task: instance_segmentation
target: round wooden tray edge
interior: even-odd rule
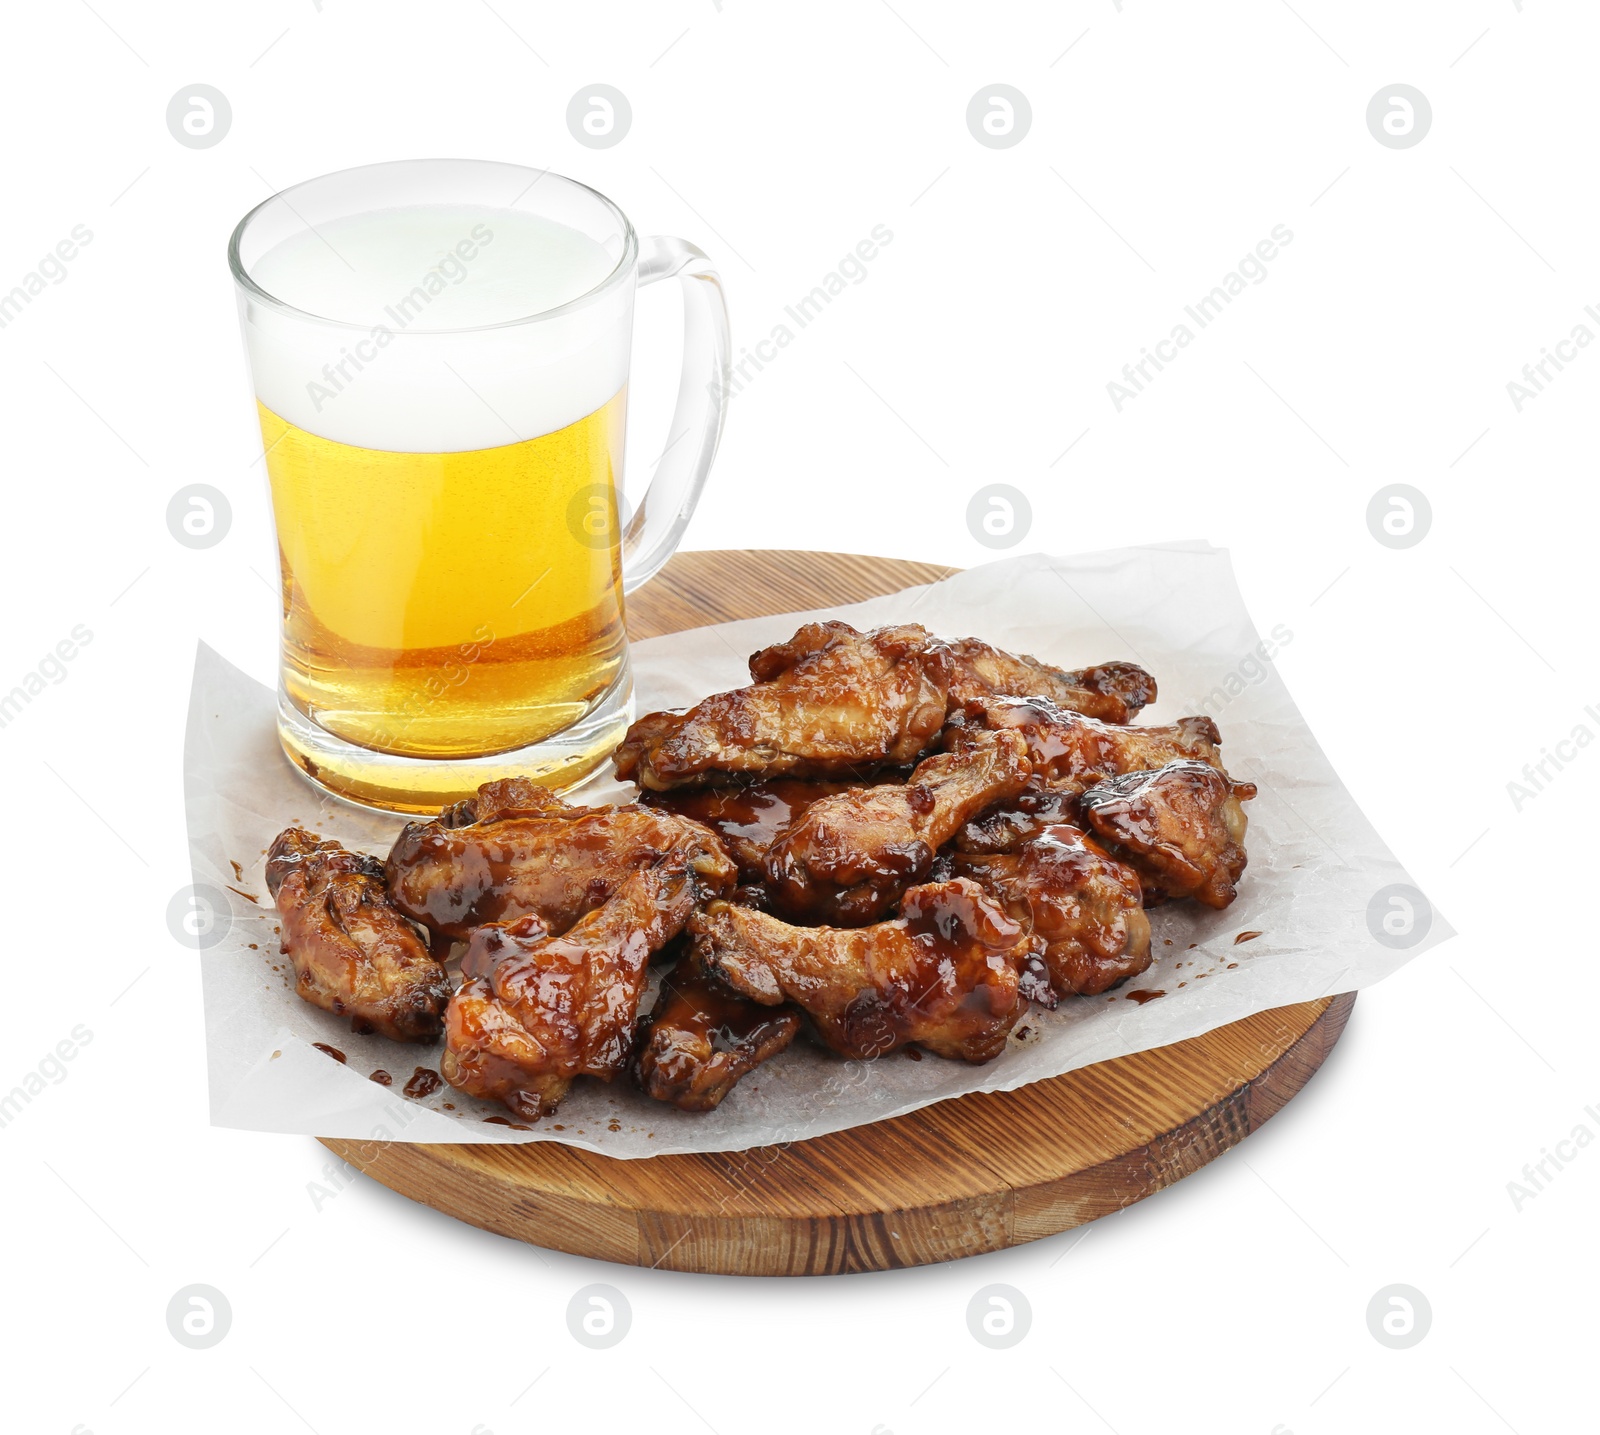
[[[838,1274],[907,1267],[1026,1244],[1105,1216],[1165,1189],[1238,1145],[1287,1105],[1315,1074],[1345,1029],[1357,996],[1353,992],[1319,1000],[1320,1013],[1272,1063],[1196,1114],[1121,1154],[1088,1167],[1022,1185],[997,1173],[990,1198],[945,1200],[922,1206],[846,1207],[819,1189],[817,1207],[801,1212],[758,1208],[697,1212],[641,1209],[636,1168],[697,1160],[681,1154],[619,1160],[557,1142],[457,1145],[318,1139],[331,1151],[393,1191],[495,1234],[576,1255],[667,1270],[742,1275]],[[532,1151],[563,1169],[538,1172],[539,1184],[529,1186],[516,1158]],[[756,1202],[778,1163],[760,1161],[740,1197]],[[969,1099],[960,1096],[892,1119],[902,1123]],[[706,1153],[738,1168],[741,1152]],[[875,1122],[846,1130],[865,1133]]]

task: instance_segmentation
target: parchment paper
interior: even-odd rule
[[[1340,783],[1269,660],[1286,636],[1257,635],[1236,586],[1226,552],[1199,543],[1057,558],[1035,555],[997,561],[925,587],[846,607],[717,625],[633,645],[638,712],[685,705],[748,681],[745,658],[813,617],[840,617],[861,628],[910,619],[948,636],[972,636],[1067,667],[1114,659],[1137,660],[1157,676],[1161,698],[1140,720],[1158,723],[1203,710],[1220,724],[1229,771],[1261,787],[1249,806],[1248,865],[1236,903],[1222,913],[1182,904],[1152,911],[1156,963],[1127,986],[1161,998],[1130,1001],[1126,989],[1029,1014],[1003,1056],[984,1067],[896,1053],[872,1062],[845,1062],[803,1042],[746,1077],[715,1112],[689,1115],[650,1100],[626,1084],[579,1080],[557,1114],[523,1132],[485,1121],[506,1112],[445,1087],[418,1101],[400,1091],[418,1066],[437,1070],[441,1049],[352,1035],[349,1024],[294,997],[263,875],[263,853],[278,830],[294,822],[381,856],[402,823],[322,795],[291,767],[276,744],[274,695],[203,644],[197,656],[185,758],[186,801],[196,890],[219,907],[202,953],[211,1114],[214,1125],[345,1138],[445,1142],[557,1140],[620,1158],[774,1145],[893,1116],[964,1092],[1001,1090],[1198,1034],[1259,1011],[1370,985],[1453,933],[1422,896]],[[608,779],[585,788],[576,801],[628,801],[634,789]],[[379,1067],[396,1078],[388,1090],[367,1078]],[[342,1065],[313,1046],[319,1041],[347,1055]]]

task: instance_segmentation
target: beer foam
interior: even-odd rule
[[[622,237],[610,248],[580,231],[537,214],[485,207],[433,205],[378,210],[332,219],[289,235],[250,264],[250,278],[292,313],[246,293],[240,301],[257,396],[266,407],[301,429],[337,442],[396,452],[462,451],[501,446],[559,430],[601,407],[625,382],[630,347],[633,278],[591,294],[615,270]],[[577,299],[571,309],[529,322]]]

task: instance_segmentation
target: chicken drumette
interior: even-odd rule
[[[1125,772],[1152,769],[1187,758],[1220,766],[1218,750],[1221,739],[1213,720],[1203,716],[1184,717],[1167,726],[1116,726],[1061,708],[1046,698],[1001,696],[972,701],[953,717],[943,736],[946,748],[958,753],[967,749],[982,731],[1011,730],[1023,735],[1035,775],[1043,786],[1080,793],[1103,778]]]
[[[642,791],[640,801],[648,807],[667,810],[710,827],[739,868],[739,880],[749,885],[764,882],[766,855],[777,836],[822,798],[856,790],[854,783],[776,777],[738,786],[707,788],[681,788],[666,792]]]
[[[617,776],[655,790],[769,776],[854,778],[880,765],[912,763],[932,742],[944,722],[950,674],[949,656],[914,625],[884,628],[865,635],[840,622],[806,624],[787,643],[756,653],[750,661],[753,684],[709,697],[682,714],[655,713],[636,721],[615,754]]]
[[[707,890],[722,892],[730,889],[737,873],[712,832],[688,819],[634,805],[589,808],[570,805],[528,780],[512,779],[483,785],[476,800],[447,809],[438,820],[407,824],[396,840],[386,862],[390,896],[401,911],[441,935],[462,941],[481,925],[537,915],[547,929],[558,933],[607,900],[631,874],[671,853],[685,853]]]
[[[1042,946],[1053,989],[1060,995],[1096,995],[1145,970],[1151,963],[1149,922],[1143,911],[1139,878],[1126,864],[1115,860],[1075,826],[1050,821],[1001,852],[955,852],[941,862],[941,869],[974,879],[997,898],[1013,918],[1026,925]]]
[[[1141,668],[1119,662],[1068,672],[967,639],[946,642],[913,623],[861,632],[840,621],[804,625],[789,641],[757,652],[750,658],[751,686],[711,696],[684,713],[652,713],[635,722],[615,755],[617,776],[656,790],[774,776],[862,779],[878,766],[913,763],[933,743],[951,707],[1003,693],[1039,694],[1065,708],[1124,723],[1155,696],[1155,682]]]
[[[414,926],[392,905],[385,891],[383,864],[296,826],[279,834],[269,850],[265,878],[280,915],[282,947],[294,967],[296,994],[317,1007],[351,1020],[353,1031],[378,1033],[398,1041],[432,1042],[439,1035],[449,991],[446,972],[430,954]]]
[[[1061,708],[1114,724],[1130,723],[1143,707],[1156,700],[1156,684],[1151,674],[1131,663],[1114,662],[1077,670],[1058,670],[1030,657],[1009,654],[977,639],[966,638],[947,643],[954,669],[949,691],[953,705],[998,695],[1029,696],[1049,700]]]
[[[461,966],[467,979],[451,1000],[446,1017],[446,1050],[439,1070],[450,1084],[472,1095],[498,1100],[516,1114],[530,1119],[552,1112],[578,1074],[610,1081],[628,1060],[650,956],[678,934],[705,892],[698,884],[691,855],[675,851],[653,865],[630,872],[604,904],[587,913],[563,933],[553,936],[536,913],[507,924],[486,924],[473,933]]]
[[[637,1083],[649,1096],[691,1112],[714,1109],[747,1072],[790,1046],[802,1020],[793,1008],[764,1006],[740,995],[706,972],[700,960],[691,953],[664,978],[654,1008],[641,1025],[631,1069]]]
[[[1025,741],[1017,732],[976,732],[960,754],[944,753],[921,762],[904,784],[887,784],[848,791],[816,801],[782,831],[767,852],[764,864],[773,911],[790,920],[860,926],[884,916],[907,887],[928,877],[937,850],[968,821],[995,802],[1019,795],[1032,775]]]
[[[960,753],[982,732],[1012,729],[1025,737],[1036,780],[1034,788],[1012,803],[999,804],[961,835],[968,850],[998,850],[1056,820],[1091,829],[1112,854],[1132,866],[1142,878],[1147,899],[1193,897],[1209,907],[1226,907],[1233,899],[1246,861],[1243,843],[1246,821],[1241,803],[1257,795],[1254,784],[1233,782],[1221,765],[1218,729],[1209,717],[1184,717],[1165,727],[1117,727],[1062,710],[1041,699],[992,698],[968,705],[946,729],[945,744]]]
[[[861,928],[797,927],[758,911],[715,901],[690,920],[696,953],[710,972],[756,1002],[773,1007],[789,1000],[806,1010],[821,1041],[843,1056],[867,1060],[912,1042],[947,1058],[983,1063],[997,1056],[1032,998],[1050,1005],[1055,1001],[1027,932],[973,881],[957,879],[911,888],[903,897],[900,918]]]
[[[1139,872],[1148,891],[1172,899],[1191,897],[1210,908],[1223,909],[1232,902],[1247,860],[1243,843],[1248,821],[1241,803],[1257,795],[1255,784],[1235,782],[1224,772],[1203,762],[1180,760],[1146,772],[1132,772],[1107,779],[1082,795],[1079,805],[1095,833]]]

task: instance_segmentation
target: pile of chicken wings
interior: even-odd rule
[[[1125,662],[1066,672],[972,639],[943,640],[910,623],[866,631],[818,622],[750,658],[751,684],[636,721],[615,753],[616,774],[642,789],[635,804],[572,806],[528,779],[507,779],[401,832],[384,862],[291,827],[269,849],[266,872],[300,997],[368,1031],[402,1042],[445,1042],[439,1069],[451,1085],[530,1120],[552,1113],[576,1077],[629,1077],[647,1095],[692,1112],[713,1109],[743,1076],[803,1034],[843,1057],[868,1060],[907,1045],[975,1064],[997,1058],[1028,1006],[1107,992],[1151,963],[1148,906],[1181,899],[1226,908],[1246,867],[1244,802],[1257,792],[1223,770],[1214,722],[1189,716],[1167,726],[1133,725],[1157,692],[1150,674]],[[653,961],[672,962],[650,1011],[639,1014]]]

